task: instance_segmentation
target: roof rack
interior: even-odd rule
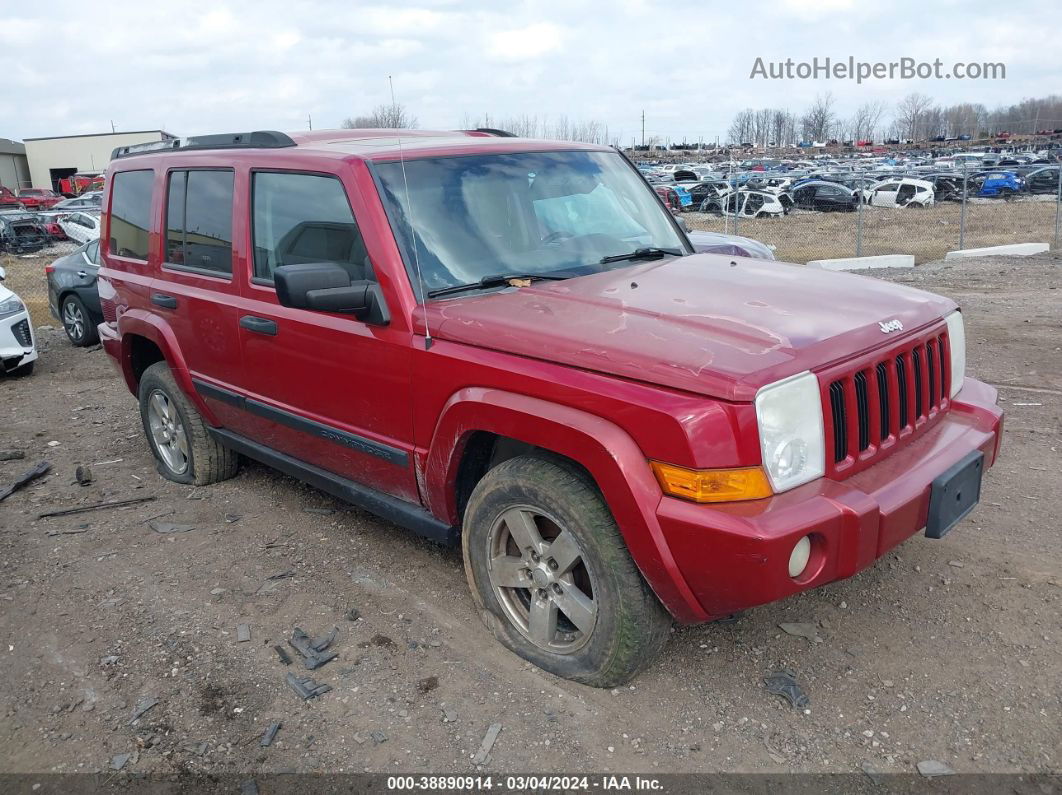
[[[285,133],[275,131],[262,130],[240,133],[218,134],[180,138],[136,144],[115,148],[111,156],[112,160],[143,154],[158,152],[218,149],[251,148],[282,148],[296,146],[295,141]]]
[[[490,128],[482,127],[480,128],[475,128],[474,132],[478,132],[500,137],[518,137],[515,133],[495,128]]]

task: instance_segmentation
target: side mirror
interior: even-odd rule
[[[349,273],[339,265],[327,262],[288,265],[277,267],[273,275],[278,301],[282,306],[317,311],[353,314],[357,318],[366,322],[382,325],[389,323],[389,315],[377,283],[369,280],[351,281]]]
[[[679,216],[675,216],[675,221],[677,224],[683,231],[688,233],[688,227],[685,221],[685,219]]]
[[[2,267],[0,267],[0,281],[2,281],[6,279],[6,270]]]

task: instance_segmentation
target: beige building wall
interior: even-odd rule
[[[29,165],[32,187],[48,189],[53,188],[52,169],[74,169],[78,172],[100,172],[105,170],[116,147],[162,140],[174,137],[160,130],[149,131],[25,139],[26,154]]]

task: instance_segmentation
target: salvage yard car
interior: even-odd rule
[[[75,346],[83,347],[95,344],[98,340],[97,326],[104,321],[97,286],[100,242],[98,238],[81,246],[73,252],[56,260],[45,267],[48,288],[49,306],[52,315],[61,322],[68,337]]]
[[[28,310],[20,298],[3,284],[6,277],[5,269],[0,266],[0,374],[18,377],[31,374],[38,355],[35,336]]]
[[[50,242],[50,238],[47,230],[35,214],[23,211],[13,210],[0,211],[0,251],[15,254],[29,254],[37,252]]]
[[[924,180],[909,178],[894,178],[885,180],[869,187],[864,192],[867,204],[880,207],[910,207],[914,208],[930,206],[934,203],[935,191],[932,183]]]
[[[91,240],[98,239],[100,234],[100,218],[98,214],[87,212],[75,212],[60,217],[59,224],[63,231],[69,239],[79,243],[85,243]]]
[[[27,209],[34,210],[42,210],[47,209],[62,201],[64,197],[51,190],[45,189],[31,189],[22,189],[18,195],[18,199]]]
[[[468,583],[483,620],[502,644],[547,672],[607,688],[629,680],[663,648],[672,624],[709,621],[851,576],[919,531],[939,539],[975,506],[984,470],[998,457],[1002,417],[993,388],[966,376],[964,319],[952,300],[874,279],[719,254],[697,254],[677,221],[623,155],[606,146],[432,131],[348,130],[208,136],[118,148],[106,174],[100,272],[101,342],[139,403],[144,432],[163,477],[200,486],[235,476],[241,456],[252,457],[439,542],[460,543]]]

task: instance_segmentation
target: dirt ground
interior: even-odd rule
[[[59,330],[40,329],[42,356],[31,378],[0,380],[0,448],[25,450],[26,460],[0,462],[0,485],[41,460],[51,461],[53,473],[0,503],[0,772],[107,772],[128,753],[123,772],[189,775],[311,771],[494,772],[914,771],[917,761],[938,760],[961,772],[1059,771],[1062,733],[1062,550],[1062,288],[1062,257],[1046,256],[929,264],[887,278],[951,295],[966,309],[970,373],[999,386],[1008,424],[1000,463],[987,475],[980,507],[941,542],[915,537],[852,579],[742,614],[730,622],[676,630],[663,657],[628,687],[598,691],[551,677],[510,655],[494,641],[473,610],[457,550],[436,547],[262,466],[247,462],[237,478],[209,488],[182,487],[158,477],[142,434],[137,407],[102,351],[73,349]],[[316,636],[338,627],[337,658],[313,673],[282,664],[275,651],[297,626]],[[807,713],[766,692],[764,676],[789,667],[811,700]],[[102,501],[154,497],[134,506],[47,519],[38,514]],[[333,690],[304,702],[284,683],[288,673],[309,674]],[[822,642],[784,634],[781,622],[814,622]],[[502,728],[483,766],[471,760],[492,723]],[[153,518],[194,528],[162,535],[148,526]],[[82,487],[73,480],[78,464],[90,465],[95,481]],[[261,747],[258,737],[274,721],[282,724],[271,747]],[[237,640],[240,624],[249,625],[250,641]],[[134,709],[158,701],[135,721]]]

